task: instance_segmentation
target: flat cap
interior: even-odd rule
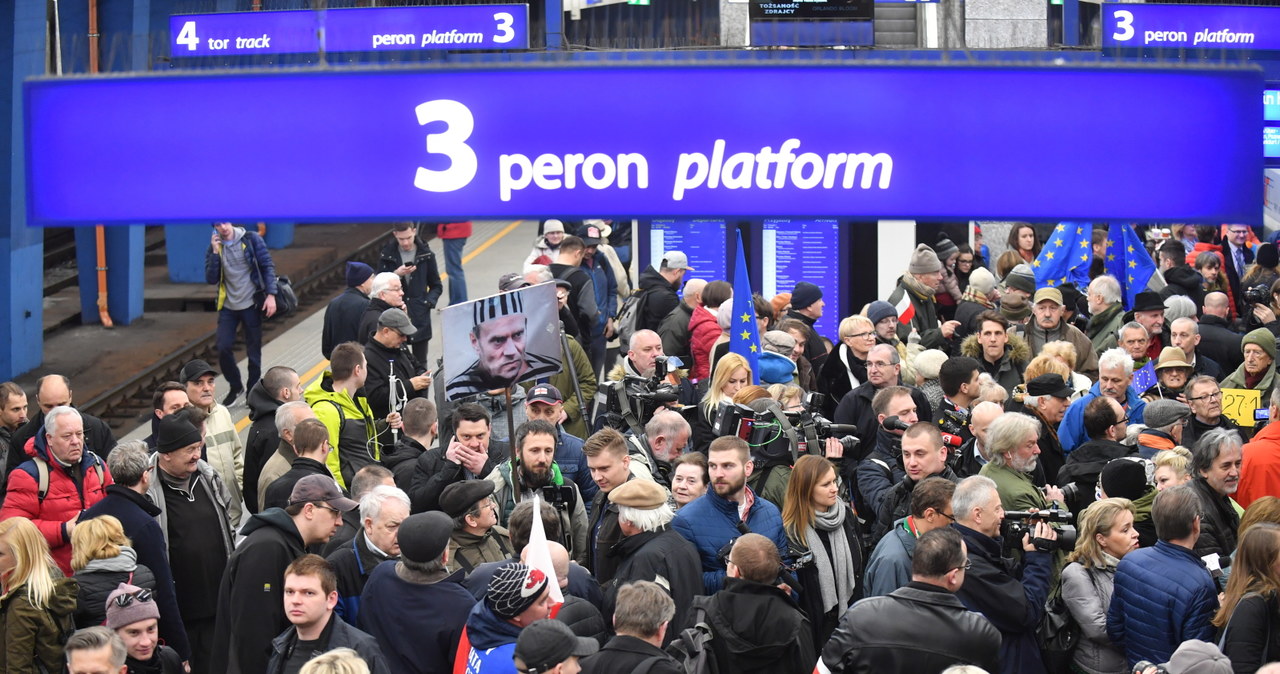
[[[609,501],[617,505],[649,510],[658,508],[667,502],[667,493],[661,486],[651,480],[638,478],[628,481],[612,490],[608,495]]]
[[[488,497],[494,493],[495,484],[487,480],[472,479],[453,483],[446,487],[442,492],[439,498],[440,509],[451,518],[455,518],[464,514],[469,510],[479,501]]]

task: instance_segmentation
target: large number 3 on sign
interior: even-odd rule
[[[1114,17],[1116,21],[1116,32],[1111,36],[1118,41],[1126,41],[1132,38],[1135,33],[1133,26],[1133,13],[1128,10],[1114,10]]]
[[[433,122],[445,122],[444,132],[426,134],[426,149],[428,153],[445,155],[450,161],[450,167],[442,170],[434,170],[418,167],[413,186],[425,191],[434,192],[449,192],[458,190],[468,185],[477,173],[478,163],[474,150],[465,143],[474,130],[474,119],[470,110],[463,104],[450,100],[435,100],[420,104],[415,109],[419,125],[426,125]]]

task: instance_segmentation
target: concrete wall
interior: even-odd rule
[[[973,49],[1042,48],[1048,47],[1048,4],[1026,0],[968,0],[964,4],[965,32],[966,47]]]

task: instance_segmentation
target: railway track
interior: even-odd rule
[[[208,333],[184,345],[169,355],[138,372],[135,376],[78,407],[82,410],[107,422],[114,430],[146,421],[152,410],[151,396],[156,387],[166,381],[176,380],[182,365],[195,358],[216,362],[216,330],[211,329]],[[348,260],[362,261],[375,267],[380,249],[391,236],[387,233],[366,243],[352,252],[350,256],[336,260],[303,279],[291,279],[299,301],[298,309],[292,316],[263,322],[264,343],[300,323],[316,311],[321,310],[335,292],[345,287],[345,266]],[[217,322],[210,319],[210,326]]]

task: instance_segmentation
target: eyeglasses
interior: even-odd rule
[[[941,515],[953,522],[957,522],[957,520],[953,514],[948,513],[940,511],[936,511]]]
[[[898,363],[879,362],[873,361],[869,361],[867,365],[868,369],[885,369],[897,364]]]
[[[132,604],[135,599],[140,603],[152,601],[152,591],[148,589],[142,589],[136,592],[118,595],[113,600],[116,606],[123,608]]]
[[[1126,424],[1130,421],[1130,417],[1129,416],[1125,416],[1112,425]]]
[[[313,504],[316,508],[321,509],[328,510],[334,513],[341,515],[342,511],[336,508],[329,506],[326,504]]]
[[[962,258],[957,259],[957,264],[973,264],[975,259],[970,258],[968,259]]]
[[[849,335],[848,339],[875,338],[875,332],[863,332],[858,334]]]
[[[1196,397],[1186,398],[1190,402],[1196,402],[1202,400],[1208,400],[1219,399],[1223,396],[1220,390],[1215,392]]]
[[[966,559],[965,563],[961,566],[953,567],[953,571],[954,570],[958,569],[967,571],[972,568],[973,564],[971,559]]]

